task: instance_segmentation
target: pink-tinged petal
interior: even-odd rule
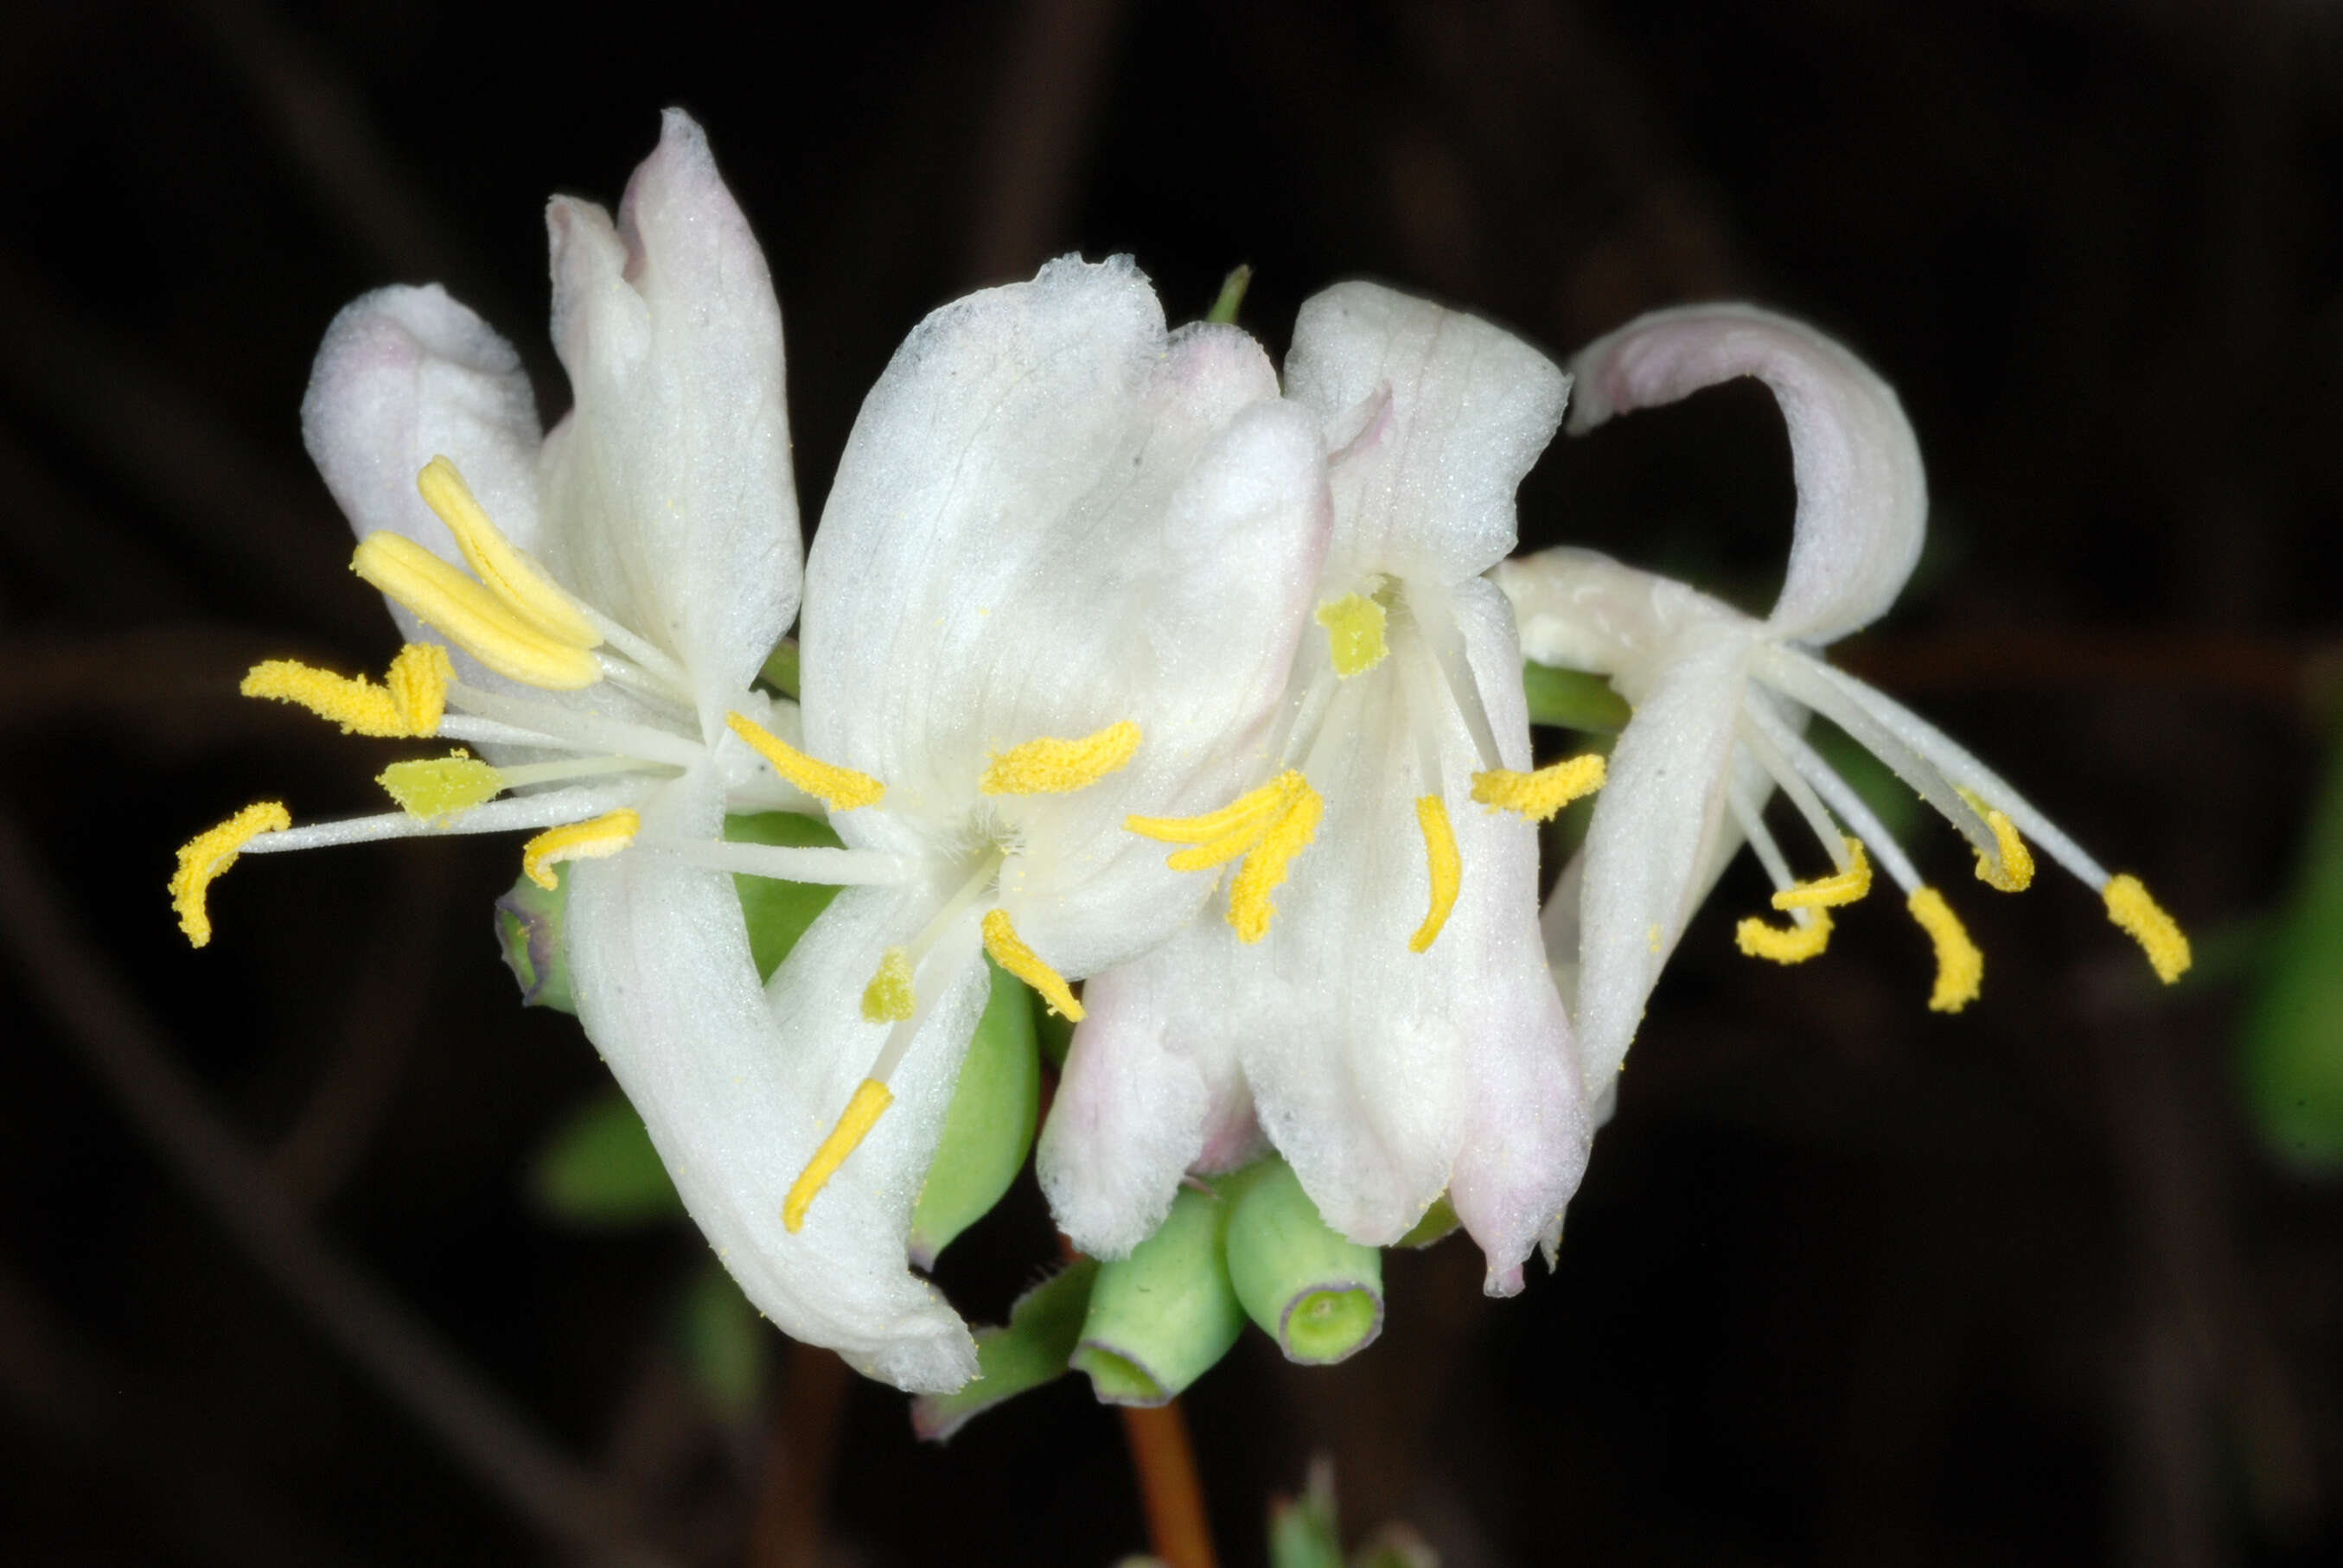
[[[1568,427],[1579,434],[1617,415],[1675,401],[1708,387],[1746,375],[1764,380],[1777,400],[1787,428],[1798,498],[1787,577],[1768,625],[1785,639],[1826,643],[1884,614],[1909,576],[1924,541],[1926,505],[1925,475],[1914,434],[1892,388],[1844,346],[1805,324],[1744,304],[1715,304],[1673,308],[1646,315],[1587,347],[1574,361],[1577,389]]]
[[[790,460],[781,320],[766,261],[693,121],[669,110],[659,146],[631,178],[617,223],[594,204],[558,197],[548,206],[556,346],[571,379],[576,406],[547,445],[542,472],[548,515],[547,554],[572,590],[681,658],[702,693],[727,693],[746,686],[796,613],[801,578],[799,518]],[[701,716],[712,733],[722,730],[721,710]]]
[[[1078,1026],[1037,1151],[1037,1171],[1058,1225],[1080,1250],[1094,1257],[1125,1256],[1161,1224],[1187,1171],[1202,1162],[1213,1142],[1251,1123],[1251,1103],[1226,1031],[1184,1027],[1194,1008],[1218,984],[1219,946],[1212,928],[1200,923],[1133,962],[1098,974],[1084,989],[1085,1020]]]
[[[1288,395],[1314,410],[1325,424],[1339,521],[1328,564],[1329,581],[1344,582],[1369,569],[1450,583],[1480,574],[1509,553],[1515,543],[1514,492],[1560,423],[1570,381],[1544,355],[1493,324],[1372,283],[1349,281],[1323,291],[1302,305],[1285,367]]]
[[[799,1232],[784,1229],[781,1205],[795,1180],[852,1094],[887,1030],[860,1020],[857,1000],[886,947],[901,941],[925,912],[917,890],[862,888],[841,891],[775,974],[769,993],[759,984],[732,878],[639,847],[617,857],[570,865],[569,961],[582,1023],[642,1118],[689,1211],[750,1300],[790,1336],[835,1350],[865,1373],[911,1391],[957,1389],[976,1372],[971,1337],[940,1294],[908,1270],[906,1242],[911,1213],[964,1050],[984,1001],[986,967],[972,960],[945,984],[890,1083],[895,1102],[817,1197]],[[714,836],[721,816],[721,783],[706,769],[671,784],[643,809],[643,838]]]
[[[539,532],[534,467],[540,430],[529,383],[512,347],[476,315],[435,286],[387,287],[363,296],[337,315],[320,347],[301,410],[305,444],[357,535],[389,530],[452,558],[453,541],[417,492],[417,475],[435,456],[447,456],[459,467],[477,497],[511,539],[531,548]],[[394,604],[391,610],[407,638],[430,638],[410,614]]]
[[[1710,882],[1727,819],[1725,804],[1752,634],[1722,628],[1690,639],[1644,693],[1609,761],[1607,781],[1596,799],[1584,851],[1575,1025],[1589,1091],[1598,1095],[1619,1070],[1661,970]]]

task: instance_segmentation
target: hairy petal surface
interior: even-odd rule
[[[1328,429],[1338,523],[1328,563],[1328,579],[1341,582],[1369,569],[1449,583],[1477,575],[1510,553],[1516,539],[1514,493],[1561,421],[1570,379],[1534,347],[1483,320],[1368,282],[1348,282],[1314,295],[1301,309],[1285,368],[1288,396],[1316,411]]]
[[[1581,434],[1616,414],[1673,402],[1705,387],[1743,376],[1757,377],[1774,393],[1788,429],[1798,498],[1787,577],[1768,624],[1783,638],[1823,643],[1847,634],[1885,612],[1912,571],[1925,535],[1926,485],[1916,438],[1892,388],[1843,345],[1803,323],[1745,304],[1714,304],[1651,312],[1589,346],[1573,362],[1579,381],[1569,428]]]
[[[855,888],[840,894],[774,976],[769,997],[759,984],[731,877],[640,851],[574,865],[567,937],[581,1020],[640,1115],[693,1217],[754,1303],[791,1336],[834,1348],[865,1373],[917,1392],[948,1392],[975,1374],[973,1341],[939,1292],[909,1272],[905,1242],[919,1184],[936,1141],[960,1058],[983,1002],[985,966],[970,961],[938,1000],[892,1083],[896,1103],[826,1188],[799,1234],[785,1231],[780,1209],[791,1184],[851,1093],[880,1031],[854,1011],[862,983],[906,918],[907,890]],[[713,836],[721,815],[720,789],[705,771],[671,784],[644,808],[644,835]]]
[[[699,126],[679,111],[669,110],[659,146],[631,178],[617,222],[594,204],[559,196],[548,206],[556,346],[572,383],[577,405],[547,442],[541,468],[549,519],[546,552],[573,590],[679,657],[703,694],[745,688],[797,611],[800,584],[798,509],[790,465],[781,320],[762,252],[717,170]],[[722,711],[702,713],[703,729],[720,731]]]

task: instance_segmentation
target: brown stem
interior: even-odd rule
[[[1122,1407],[1121,1412],[1154,1555],[1171,1568],[1217,1568],[1190,1437],[1177,1400],[1158,1408]]]

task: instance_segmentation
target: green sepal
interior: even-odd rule
[[[761,980],[769,980],[801,936],[836,895],[837,888],[735,873],[733,880],[748,928],[752,953]],[[792,848],[806,847],[840,848],[842,842],[822,819],[799,813],[768,812],[726,817],[724,835],[727,841]]]
[[[1026,1292],[1012,1306],[1008,1325],[979,1328],[974,1334],[980,1368],[976,1379],[951,1393],[920,1395],[911,1402],[911,1418],[915,1434],[928,1441],[945,1442],[971,1418],[1069,1372],[1100,1264],[1082,1257]]]
[[[1433,1202],[1415,1224],[1393,1245],[1403,1248],[1422,1249],[1433,1245],[1453,1234],[1460,1228],[1461,1222],[1448,1194],[1444,1191]]]
[[[549,891],[524,875],[496,902],[495,925],[502,957],[522,990],[524,1006],[542,1006],[574,1016],[577,1010],[567,964],[563,929],[568,892],[566,878]]]
[[[799,698],[800,678],[799,644],[795,638],[784,638],[774,647],[760,669],[759,678],[784,696],[793,699]]]
[[[1236,1295],[1252,1320],[1277,1342],[1289,1361],[1305,1364],[1332,1364],[1367,1347],[1381,1332],[1384,1311],[1380,1251],[1350,1241],[1327,1226],[1290,1166],[1273,1156],[1264,1161],[1229,1211],[1224,1246],[1227,1271]]]
[[[1313,1463],[1307,1486],[1299,1497],[1274,1497],[1269,1509],[1268,1544],[1271,1568],[1343,1568],[1331,1463],[1322,1459]]]
[[[1624,729],[1632,713],[1629,704],[1614,690],[1607,679],[1596,675],[1525,661],[1523,668],[1523,687],[1531,723],[1594,733],[1614,735]]]
[[[1021,1171],[1035,1136],[1040,1077],[1032,992],[987,958],[990,994],[955,1084],[936,1153],[919,1194],[908,1240],[910,1260],[922,1270],[930,1269],[942,1249],[998,1203]]]
[[[769,1367],[769,1332],[760,1314],[720,1264],[709,1257],[690,1275],[677,1303],[675,1328],[678,1347],[687,1373],[716,1412],[731,1422],[743,1423],[754,1416],[760,1403]]]
[[[639,1115],[624,1095],[612,1089],[578,1108],[539,1148],[528,1167],[528,1190],[535,1206],[549,1217],[574,1226],[601,1228],[625,1227],[682,1217],[684,1208]]]
[[[1071,1365],[1089,1375],[1101,1402],[1148,1406],[1166,1404],[1219,1361],[1236,1342],[1247,1319],[1229,1278],[1222,1251],[1229,1201],[1183,1187],[1161,1226],[1127,1258],[1101,1263]]]
[[[2328,759],[2327,775],[2308,825],[2296,887],[2271,935],[2238,1050],[2237,1064],[2243,1096],[2262,1143],[2274,1156],[2309,1174],[2343,1171],[2343,745],[2338,745]]]
[[[1254,272],[1250,264],[1240,264],[1226,275],[1213,304],[1205,317],[1206,322],[1215,324],[1235,324]]]

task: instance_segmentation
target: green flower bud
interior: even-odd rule
[[[1454,1232],[1460,1226],[1460,1220],[1447,1194],[1443,1191],[1432,1203],[1419,1221],[1393,1245],[1412,1249],[1421,1249],[1433,1245]]]
[[[549,891],[523,876],[495,905],[496,930],[502,955],[522,990],[525,1006],[543,1006],[574,1015],[576,1010],[561,935],[568,889],[565,879]]]
[[[943,1442],[976,1415],[1068,1372],[1100,1265],[1094,1260],[1080,1259],[1021,1296],[1012,1308],[1008,1326],[979,1328],[974,1334],[980,1368],[977,1378],[953,1393],[920,1395],[912,1401],[911,1416],[915,1432],[923,1439]]]
[[[1251,1181],[1233,1202],[1227,1225],[1225,1252],[1229,1278],[1244,1310],[1263,1331],[1276,1339],[1289,1360],[1302,1364],[1331,1364],[1358,1352],[1380,1335],[1383,1309],[1380,1251],[1351,1241],[1327,1226],[1287,1163],[1272,1157],[1253,1169]]]
[[[1031,992],[987,958],[991,990],[961,1067],[935,1155],[919,1195],[908,1240],[910,1260],[922,1270],[931,1269],[938,1253],[966,1228],[994,1208],[1021,1171],[1033,1141],[1038,1107],[1039,1067]]]
[[[1222,1256],[1228,1201],[1193,1190],[1182,1190],[1161,1226],[1126,1259],[1101,1263],[1071,1365],[1089,1375],[1101,1402],[1150,1406],[1169,1402],[1225,1354],[1241,1333],[1245,1318]]]

